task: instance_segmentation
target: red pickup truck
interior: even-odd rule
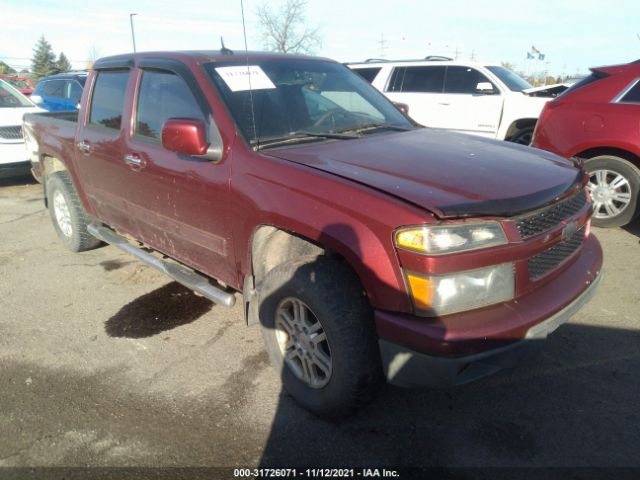
[[[139,53],[100,59],[90,73],[79,112],[28,114],[24,121],[25,140],[32,155],[34,175],[42,182],[52,221],[62,242],[73,251],[84,251],[107,241],[214,301],[231,307],[240,291],[247,323],[261,324],[266,347],[287,391],[306,408],[324,417],[343,417],[372,395],[385,376],[390,382],[407,386],[447,386],[471,381],[511,365],[577,311],[592,295],[601,277],[602,250],[589,229],[592,204],[584,189],[587,177],[581,165],[536,149],[418,127],[360,77],[331,60],[299,56],[224,52]]]

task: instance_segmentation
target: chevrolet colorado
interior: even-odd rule
[[[344,66],[327,59],[249,52],[238,55],[225,52],[162,52],[130,54],[100,59],[88,76],[79,112],[51,112],[25,115],[24,132],[35,175],[42,183],[53,224],[63,244],[76,253],[109,242],[220,304],[231,306],[240,291],[247,323],[261,325],[266,348],[286,390],[308,410],[328,418],[341,418],[370,398],[384,378],[403,386],[447,386],[471,381],[513,364],[590,299],[601,277],[602,252],[598,241],[590,232],[591,201],[585,191],[586,175],[581,165],[551,154],[518,145],[415,126],[375,89]]]

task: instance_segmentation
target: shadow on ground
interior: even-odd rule
[[[255,422],[239,405],[245,404],[232,383],[246,383],[248,399],[255,393],[256,383],[243,381],[244,376],[252,376],[250,368],[228,373],[231,383],[211,386],[207,393],[194,400],[179,389],[167,395],[159,395],[145,383],[133,383],[121,369],[85,374],[70,368],[63,369],[15,360],[4,360],[0,375],[3,392],[0,401],[3,436],[0,451],[0,466],[60,465],[65,466],[253,466],[261,455],[261,466],[366,467],[385,465],[398,467],[423,466],[640,466],[637,447],[640,439],[640,422],[638,376],[640,369],[640,333],[633,331],[566,324],[548,340],[543,354],[527,365],[474,384],[445,391],[385,389],[375,402],[340,424],[325,423],[298,407],[286,394],[282,394],[272,422]]]
[[[568,324],[562,327],[542,345],[542,352],[516,368],[478,382],[446,390],[407,390],[388,386],[374,403],[342,423],[332,424],[321,421],[301,410],[288,395],[282,393],[260,466],[360,466],[383,465],[401,467],[447,466],[640,466],[637,446],[640,439],[640,391],[639,384],[640,360],[640,332]]]
[[[209,300],[196,294],[177,282],[171,282],[159,288],[136,299],[123,307],[105,323],[105,329],[108,335],[112,337],[141,338],[149,337],[174,328],[193,322],[211,310],[214,304]],[[107,266],[103,265],[106,270],[119,267],[112,265]]]
[[[640,238],[640,219],[638,219],[634,221],[623,227],[622,228],[628,232]]]
[[[0,178],[0,187],[16,186],[27,185],[33,185],[39,183],[30,175],[24,175],[20,176],[7,178]]]

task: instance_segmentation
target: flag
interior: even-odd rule
[[[539,53],[538,56],[538,60],[542,60],[541,61],[545,60],[545,54]]]
[[[525,58],[530,59],[534,59],[534,55],[529,52],[527,52],[527,57]]]
[[[531,50],[532,53],[536,54],[540,54],[540,52],[536,47],[532,45]]]

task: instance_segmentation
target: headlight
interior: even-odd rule
[[[515,291],[515,284],[514,265],[509,263],[479,269],[438,276],[425,276],[407,271],[406,276],[416,313],[423,316],[438,316],[477,308],[513,299]]]
[[[400,248],[425,254],[434,255],[491,247],[508,243],[507,239],[499,223],[495,222],[484,222],[486,223],[429,226],[421,227],[406,227],[395,232],[395,245]]]

